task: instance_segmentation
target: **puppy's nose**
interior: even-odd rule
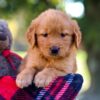
[[[7,38],[5,35],[1,33],[0,36],[0,41],[5,41]]]
[[[50,48],[52,56],[53,55],[57,55],[60,49],[60,48],[56,46],[52,46],[54,47]]]

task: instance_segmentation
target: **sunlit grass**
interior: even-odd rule
[[[85,91],[89,88],[91,80],[90,75],[87,64],[87,53],[85,51],[81,50],[79,50],[77,54],[77,63],[78,69],[77,73],[79,73],[83,76],[84,82],[83,84],[82,91]]]
[[[23,58],[24,58],[24,55],[25,57],[26,52],[20,51],[13,51],[16,53]]]

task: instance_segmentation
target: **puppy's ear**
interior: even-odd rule
[[[33,20],[30,25],[26,33],[26,37],[30,45],[33,47],[36,45],[36,40],[37,42],[36,35],[36,24],[34,20]]]
[[[81,38],[81,34],[80,29],[77,22],[74,20],[72,21],[74,32],[74,41],[77,48],[80,46]]]

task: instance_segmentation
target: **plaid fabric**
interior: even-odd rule
[[[83,79],[81,75],[77,74],[69,74],[63,77],[59,77],[55,80],[47,87],[43,89],[41,89],[37,94],[39,95],[36,95],[35,100],[74,100],[76,96],[81,88],[83,81]]]
[[[3,73],[1,68],[0,86],[0,100],[74,100],[78,93],[81,88],[83,81],[83,79],[81,75],[79,74],[69,74],[65,76],[61,77],[59,77],[51,82],[48,87],[42,88],[38,88],[33,84],[26,88],[22,89],[18,88],[16,85],[15,81],[17,72],[16,71],[16,70],[18,67],[21,61],[21,58],[17,55],[13,53],[8,50],[7,50],[2,53],[3,57],[3,58],[2,62],[3,61],[6,59],[5,63],[4,62],[4,67],[2,64],[3,69],[7,69],[5,71],[8,71],[6,72],[5,73],[7,74],[4,74],[4,72]],[[6,62],[8,64],[5,64]],[[10,68],[8,69],[6,68]],[[0,66],[1,67],[1,64]],[[11,72],[12,71],[14,72]]]
[[[12,52],[9,50],[4,50],[4,51],[0,53],[0,77],[8,75],[12,76],[16,76],[17,73],[16,68],[17,70],[21,62],[22,58],[16,54]]]
[[[26,88],[22,89],[18,88],[15,83],[15,78],[10,76],[5,76],[0,79],[0,100],[74,100],[78,93],[81,88],[83,81],[83,79],[81,75],[79,74],[69,74],[63,77],[59,77],[53,81],[52,81],[48,87],[43,88],[39,88],[35,87],[35,85],[33,84]]]

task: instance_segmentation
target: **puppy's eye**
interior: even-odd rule
[[[67,34],[61,33],[61,37],[65,37],[66,35]]]
[[[69,34],[65,33],[67,34],[64,33],[61,33],[61,37],[69,36]]]
[[[46,33],[42,35],[45,37],[47,37],[49,35]]]

